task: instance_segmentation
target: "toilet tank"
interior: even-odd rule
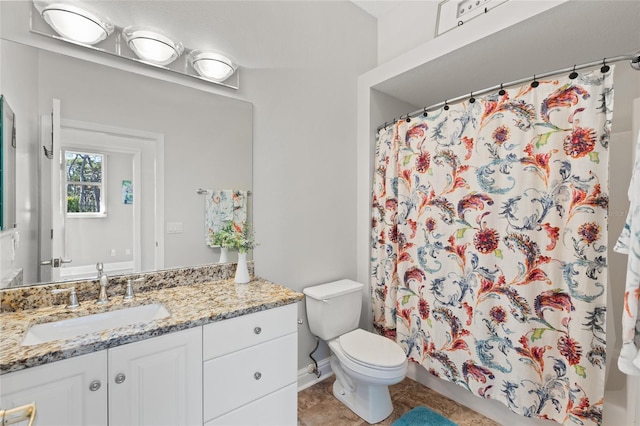
[[[347,332],[358,328],[362,304],[362,294],[363,284],[347,279],[340,280],[315,286],[308,287],[304,289],[306,307],[309,326],[312,333],[325,341],[330,340]]]

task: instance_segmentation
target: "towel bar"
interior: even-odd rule
[[[207,190],[200,188],[197,190],[197,194],[201,194],[200,195],[208,193],[207,192]],[[253,191],[249,190],[247,191],[247,195],[251,195]]]

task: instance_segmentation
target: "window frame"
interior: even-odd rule
[[[87,218],[102,219],[107,217],[107,171],[108,153],[103,151],[81,148],[63,147],[61,158],[63,162],[61,169],[63,175],[62,183],[63,187],[62,190],[64,202],[64,211],[66,219],[80,219]],[[69,181],[67,170],[67,153],[94,155],[98,155],[102,157],[101,182],[91,182]],[[68,212],[68,185],[100,186],[100,212]]]

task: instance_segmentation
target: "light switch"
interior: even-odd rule
[[[178,234],[183,232],[183,223],[181,222],[171,222],[167,223],[167,233],[170,234]]]

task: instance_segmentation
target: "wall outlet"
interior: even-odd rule
[[[110,255],[111,257],[115,257],[116,255],[116,249],[111,249],[110,251]]]

